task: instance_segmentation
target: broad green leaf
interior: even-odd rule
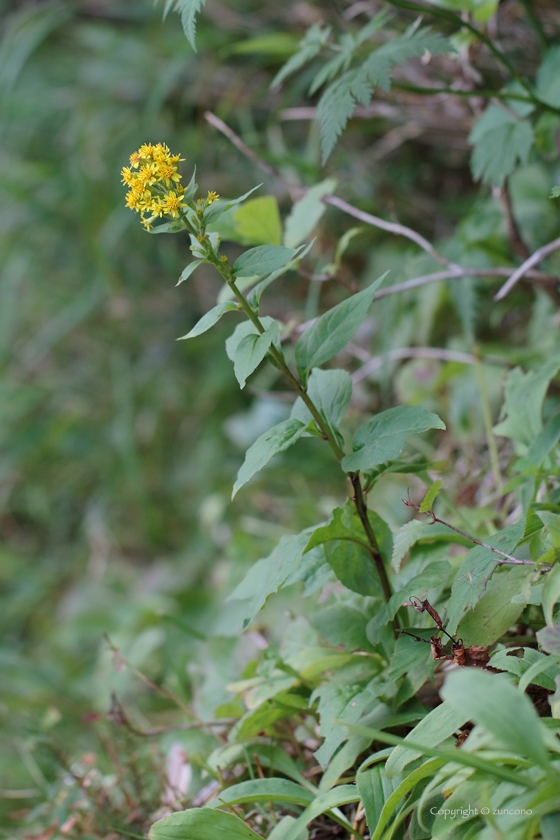
[[[248,827],[244,821],[234,814],[207,808],[195,808],[174,813],[154,823],[150,829],[149,834],[150,840],[214,840],[218,837],[223,837],[229,840],[262,840],[261,836]]]
[[[376,614],[369,622],[366,629],[367,637],[371,643],[375,645],[379,642],[381,628],[391,620],[405,601],[414,596],[423,600],[429,590],[445,583],[452,571],[451,567],[447,561],[439,561],[430,563],[419,575],[414,577],[406,584],[406,588],[393,594],[389,601],[378,609]]]
[[[526,566],[502,567],[500,571],[493,576],[486,592],[472,611],[467,612],[460,624],[457,632],[464,640],[466,645],[475,644],[485,646],[491,645],[507,632],[510,626],[516,622],[524,607],[523,604],[512,603],[512,597],[520,591],[526,580],[534,574],[532,567]]]
[[[230,311],[238,311],[239,307],[236,303],[230,302],[226,302],[218,304],[212,309],[204,315],[188,333],[177,340],[181,340],[193,338],[204,333],[217,323],[225,312]]]
[[[247,451],[245,460],[239,471],[232,493],[232,499],[241,487],[246,483],[276,455],[291,447],[301,436],[306,427],[300,421],[288,419],[277,425],[259,437]]]
[[[343,349],[354,334],[367,315],[376,291],[388,272],[372,283],[369,287],[334,307],[316,320],[302,335],[296,345],[295,352],[296,365],[301,379],[305,382],[307,374],[310,370],[323,364]]]
[[[440,694],[447,703],[465,715],[465,720],[471,720],[480,725],[490,732],[508,749],[526,756],[540,766],[548,767],[549,761],[540,730],[539,718],[528,696],[518,691],[505,676],[486,672],[476,668],[464,668],[449,673]]]
[[[544,525],[553,542],[553,546],[557,548],[560,547],[560,515],[549,510],[538,510],[538,517]]]
[[[497,567],[497,561],[500,557],[482,546],[476,546],[468,552],[456,575],[448,608],[448,632],[454,636],[464,611],[469,608],[474,609],[480,599],[488,581]],[[523,536],[525,524],[523,520],[490,537],[486,538],[485,542],[492,547],[509,554],[513,552]]]
[[[545,101],[554,107],[560,107],[560,87],[558,83],[558,68],[560,65],[560,46],[554,46],[548,49],[537,72],[536,83],[536,90],[540,99]]]
[[[306,806],[315,799],[315,794],[305,789],[301,785],[289,780],[277,778],[266,778],[247,781],[225,788],[210,804],[210,808],[218,808],[225,803],[232,805],[256,802],[265,802],[269,801],[291,803],[302,806]]]
[[[320,183],[308,189],[304,197],[294,204],[290,213],[285,222],[284,245],[290,248],[294,248],[301,244],[313,230],[328,206],[322,201],[322,196],[334,193],[337,183],[336,179],[328,178]]]
[[[410,435],[422,433],[430,429],[446,429],[445,425],[439,417],[420,406],[399,406],[377,414],[358,429],[354,437],[352,454],[344,457],[342,461],[342,467],[346,472],[364,471],[400,455]]]
[[[436,746],[452,736],[469,718],[462,709],[457,709],[454,705],[447,702],[443,702],[424,717],[410,733],[405,737],[402,745],[395,747],[386,764],[386,774],[391,777],[402,774],[408,764],[421,755],[419,751],[405,746],[408,741],[425,746]]]
[[[420,781],[429,776],[435,775],[436,771],[445,763],[443,759],[435,758],[427,761],[414,770],[403,780],[398,777],[394,779],[388,779],[385,775],[383,767],[378,766],[357,774],[357,784],[366,813],[366,817],[372,840],[378,840],[388,822],[397,809],[400,802],[416,785]]]
[[[278,344],[280,335],[278,323],[275,321],[268,326],[264,333],[258,335],[254,334],[250,334],[241,340],[236,349],[234,360],[234,372],[241,388],[245,386],[247,377],[256,370],[264,358],[269,349],[272,344]]]
[[[274,272],[272,272],[258,283],[247,295],[247,299],[250,305],[258,309],[261,295],[269,285],[296,265],[310,250],[314,243],[314,240],[308,244],[297,249],[294,257]]]
[[[551,654],[560,656],[560,623],[553,626],[547,626],[537,632],[537,640],[544,650]]]
[[[287,834],[291,829],[297,818],[287,815],[280,819],[278,823],[274,827],[268,836],[268,840],[285,840]],[[306,829],[302,829],[296,840],[308,840],[309,837],[309,833]]]
[[[424,498],[420,505],[419,513],[428,513],[432,510],[434,502],[441,488],[442,480],[438,480],[431,485]]]
[[[249,243],[257,245],[262,244],[281,245],[282,237],[281,221],[276,198],[272,196],[265,196],[248,201],[236,210],[232,220],[236,230],[243,239]]]
[[[247,320],[238,324],[232,334],[225,342],[227,354],[231,361],[235,363],[235,357],[238,346],[245,337],[252,334],[258,336],[259,334],[254,324],[251,321]],[[266,331],[276,320],[268,316],[260,317],[260,321]]]
[[[547,625],[553,626],[553,614],[554,606],[560,598],[560,564],[556,563],[551,570],[544,575],[544,583],[542,595],[542,605],[544,615]]]
[[[556,447],[560,439],[560,411],[550,419],[532,443],[524,459],[526,461],[539,465],[544,461],[554,447]]]
[[[334,433],[338,428],[346,412],[352,396],[352,381],[348,373],[341,369],[323,370],[319,368],[313,368],[308,381],[307,392],[316,407],[329,428]],[[291,417],[299,420],[307,425],[312,419],[312,415],[302,399],[298,397],[292,409]]]
[[[204,260],[196,260],[187,265],[183,271],[176,285],[177,286],[187,280],[194,271]]]
[[[494,434],[511,438],[515,442],[517,453],[524,455],[540,433],[542,429],[541,411],[544,398],[550,382],[556,375],[560,367],[560,357],[554,356],[538,370],[524,373],[520,368],[516,368],[510,372],[505,387],[505,398],[501,413],[501,422],[493,428]]]
[[[391,562],[392,567],[395,573],[399,574],[402,561],[410,549],[424,533],[427,528],[427,523],[420,520],[411,520],[403,525],[394,536],[393,541],[393,550]]]
[[[441,758],[448,762],[452,762],[477,769],[490,776],[523,787],[535,789],[538,784],[532,779],[498,765],[493,762],[455,747],[447,747],[435,748],[410,742],[407,746],[418,751],[419,753],[436,758]],[[344,724],[350,733],[368,735],[377,741],[398,746],[405,745],[405,739],[386,732],[358,724]],[[476,670],[469,668],[459,670],[463,672]]]
[[[148,231],[152,235],[164,233],[177,233],[181,232],[185,230],[185,226],[182,220],[178,219],[174,219],[173,221],[163,223],[155,227]]]
[[[359,801],[360,797],[356,785],[340,785],[324,794],[320,795],[309,805],[295,822],[290,830],[285,836],[284,840],[297,840],[300,832],[313,820],[321,814],[330,812],[339,806]],[[351,832],[352,830],[352,824],[340,814],[340,816],[330,813],[333,818]]]
[[[263,184],[259,184],[237,199],[231,200],[219,200],[211,204],[204,213],[204,219],[206,224],[209,224],[218,219],[223,213],[242,202]]]
[[[352,542],[342,540],[327,542],[324,547],[325,557],[338,580],[349,589],[362,595],[381,596],[381,588],[374,562],[368,550],[362,545]]]
[[[295,249],[285,247],[277,245],[261,245],[247,251],[236,260],[233,267],[236,277],[246,277],[261,276],[276,271],[285,265],[288,261],[294,257],[296,253]]]
[[[323,637],[332,645],[344,645],[348,650],[363,649],[371,649],[366,634],[367,618],[360,610],[352,606],[343,604],[335,604],[319,610],[311,614],[310,619],[312,623]]]
[[[520,677],[519,687],[523,691],[532,679],[537,684],[553,691],[555,690],[554,678],[558,672],[558,667],[553,658],[530,648],[524,646],[522,658],[507,650],[501,650],[493,655],[490,662],[491,666],[508,672]]]
[[[238,585],[230,596],[229,600],[247,600],[246,615],[243,625],[243,630],[249,625],[255,616],[264,605],[270,594],[276,593],[298,566],[309,538],[309,534],[305,532],[298,535],[290,536],[283,536],[271,554],[267,558],[259,560],[251,567],[243,581]]]

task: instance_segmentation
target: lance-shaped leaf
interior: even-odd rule
[[[235,310],[239,310],[239,305],[230,301],[217,305],[203,316],[188,333],[176,340],[190,339],[202,334],[215,325],[225,312]]]
[[[277,425],[259,437],[246,453],[245,460],[238,473],[237,479],[233,487],[232,498],[236,495],[237,491],[246,483],[276,455],[286,450],[297,441],[305,429],[305,425],[297,420],[288,419]]]
[[[307,390],[309,396],[317,408],[323,419],[331,431],[335,434],[346,412],[352,396],[352,380],[346,371],[339,369],[323,370],[317,368],[313,369],[309,378]],[[311,421],[312,416],[302,399],[298,397],[292,409],[291,417],[297,419],[306,424]]]
[[[296,252],[294,248],[288,248],[278,245],[262,245],[251,249],[242,254],[235,262],[233,267],[236,277],[247,277],[260,276],[271,273],[279,269],[295,256]]]
[[[442,480],[438,480],[431,485],[424,498],[420,506],[419,511],[421,513],[426,513],[431,511],[433,507],[433,504],[441,488]]]
[[[355,785],[341,785],[317,797],[302,813],[285,836],[284,840],[296,840],[303,829],[314,819],[322,813],[327,813],[349,831],[352,831],[352,825],[338,810],[338,806],[358,801],[360,797],[359,793]],[[332,809],[337,809],[333,814]]]
[[[204,260],[196,260],[187,265],[183,271],[176,285],[177,286],[187,280],[194,271]]]
[[[315,794],[293,781],[279,778],[266,778],[247,781],[231,786],[222,791],[210,804],[210,808],[217,808],[226,803],[231,805],[258,802],[266,802],[270,801],[296,804],[302,806],[306,806],[315,799]]]
[[[368,288],[337,305],[321,316],[302,334],[295,348],[295,356],[296,364],[300,378],[304,381],[310,370],[323,364],[343,349],[366,317],[376,291],[388,272],[372,283]]]
[[[264,358],[272,343],[279,343],[279,327],[278,322],[273,321],[261,335],[252,333],[244,337],[237,346],[234,357],[234,372],[241,388],[244,388],[248,376],[257,368]]]
[[[261,183],[243,195],[235,199],[226,201],[220,200],[213,203],[208,207],[204,214],[204,220],[206,224],[216,221],[222,214],[231,208],[239,204],[261,186],[263,185]]]
[[[353,443],[353,453],[342,459],[342,467],[346,472],[364,471],[400,455],[409,436],[421,433],[431,429],[446,429],[445,425],[439,417],[420,406],[399,406],[376,415],[360,427],[356,432]]]
[[[229,840],[262,840],[262,837],[249,828],[245,822],[234,814],[205,808],[194,808],[183,811],[173,813],[154,823],[149,832],[149,840],[215,840],[219,837],[223,837]]]

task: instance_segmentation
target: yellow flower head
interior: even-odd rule
[[[167,215],[177,218],[180,208],[187,206],[182,200],[185,190],[180,182],[181,178],[177,164],[183,159],[178,155],[172,155],[167,145],[160,143],[154,145],[147,142],[130,156],[130,166],[122,169],[122,182],[129,190],[126,197],[126,206],[141,213],[142,222],[147,229],[151,229],[152,223],[158,216]],[[217,198],[217,194],[209,193],[209,203]]]
[[[219,199],[219,194],[213,191],[209,191],[208,194],[207,200],[207,204],[210,205],[215,201]]]

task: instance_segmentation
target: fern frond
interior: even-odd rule
[[[272,88],[277,87],[284,81],[287,76],[299,69],[318,54],[330,36],[331,28],[327,27],[323,30],[319,25],[315,24],[307,30],[304,37],[300,42],[298,46],[298,51],[287,61],[276,75],[271,84]]]
[[[393,66],[416,56],[422,55],[427,51],[433,54],[448,52],[453,49],[449,41],[438,33],[423,29],[408,32],[396,37],[370,54],[360,68],[348,71],[326,89],[318,105],[318,118],[320,129],[324,163],[329,156],[338,138],[344,129],[357,103],[368,106],[371,100],[374,86],[379,86],[387,92],[390,88]]]
[[[164,19],[171,9],[177,12],[180,16],[183,29],[188,41],[196,53],[195,37],[196,33],[196,16],[205,4],[206,0],[165,0],[165,4],[163,12]]]

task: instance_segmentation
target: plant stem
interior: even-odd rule
[[[539,19],[533,9],[531,0],[519,0],[519,1],[526,11],[527,17],[535,33],[537,41],[542,53],[548,48],[548,41],[540,20]]]
[[[375,565],[382,588],[385,600],[389,601],[393,593],[376,538],[367,515],[367,508],[359,474],[350,472],[348,476],[352,484],[354,492],[353,500],[369,544],[368,550]],[[294,375],[286,363],[282,353],[272,344],[268,352],[287,381],[309,410],[324,440],[328,442],[339,463],[344,456],[344,452],[328,427],[306,389]],[[217,269],[233,292],[241,307],[258,332],[262,335],[265,329],[257,313],[249,303],[236,285],[234,274],[228,262],[223,262],[210,246],[207,250],[207,258]],[[396,637],[399,627],[398,618],[393,619],[393,627]]]
[[[481,403],[486,436],[493,476],[495,489],[500,496],[502,495],[502,484],[496,440],[494,434],[491,412],[481,359],[479,347],[476,344],[473,348],[474,364],[481,399]]]
[[[483,89],[479,90],[475,89],[470,90],[449,88],[450,87],[423,87],[397,82],[392,82],[392,88],[422,95],[433,95],[442,93],[464,97],[496,98],[502,100],[511,100],[529,103],[533,103],[533,100],[527,95],[512,92],[488,90]]]

